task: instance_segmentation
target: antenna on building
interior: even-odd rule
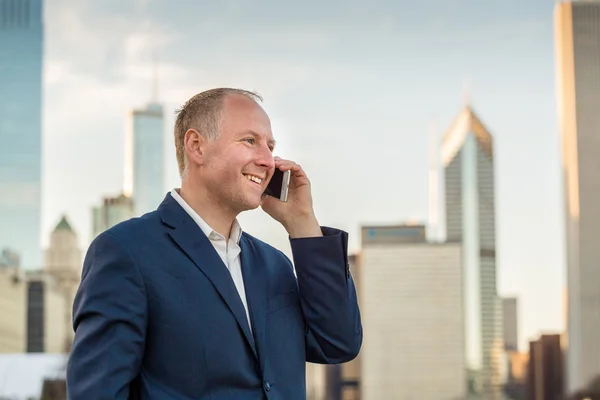
[[[472,88],[472,84],[470,79],[466,78],[463,81],[463,102],[465,107],[470,107],[471,103],[471,99],[472,93],[471,94]]]
[[[151,103],[158,103],[158,86],[159,74],[158,68],[159,64],[158,55],[158,43],[155,24],[153,20],[150,20],[148,28],[149,44],[150,49],[151,77]]]

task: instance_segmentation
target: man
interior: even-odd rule
[[[305,362],[326,363],[346,362],[356,357],[362,344],[362,328],[354,284],[348,268],[346,232],[319,226],[313,210],[309,180],[299,164],[272,156],[274,141],[268,116],[258,103],[258,95],[238,89],[215,89],[195,95],[180,109],[175,126],[175,144],[182,181],[181,188],[170,192],[156,211],[120,224],[99,235],[90,246],[85,259],[81,284],[74,303],[75,338],[67,369],[67,385],[69,400],[150,399],[166,400],[201,399],[305,399]],[[236,218],[240,212],[260,207],[283,225],[289,234],[296,274],[289,259],[281,252],[242,231]],[[291,171],[288,203],[262,195],[275,169]]]

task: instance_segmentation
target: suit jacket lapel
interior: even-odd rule
[[[244,283],[254,335],[260,365],[264,369],[265,355],[266,327],[267,295],[267,277],[265,261],[260,256],[256,250],[251,240],[244,234],[241,238],[240,242],[241,252],[241,264]]]
[[[171,196],[167,194],[167,197],[159,209],[164,222],[173,227],[169,234],[181,249],[207,277],[212,283],[233,314],[256,357],[256,347],[250,329],[244,308],[238,292],[227,268],[206,236],[194,221],[179,205]]]

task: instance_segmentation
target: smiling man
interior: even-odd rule
[[[274,142],[269,117],[258,103],[260,96],[243,90],[222,88],[200,93],[188,101],[179,112],[175,126],[175,144],[182,181],[181,188],[170,191],[156,211],[122,223],[99,235],[90,246],[85,259],[81,284],[74,303],[75,338],[67,369],[67,387],[69,400],[148,399],[168,400],[185,399],[306,399],[305,362],[326,363],[348,362],[357,356],[362,342],[362,327],[353,280],[349,272],[346,232],[319,225],[313,210],[310,182],[299,164],[272,156]],[[289,259],[283,253],[244,232],[236,219],[240,213],[259,207],[284,226],[289,235],[296,272]],[[275,169],[291,171],[288,203],[262,194]]]

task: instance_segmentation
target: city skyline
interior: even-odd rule
[[[597,251],[594,234],[600,215],[594,208],[600,194],[597,132],[600,120],[593,112],[600,97],[600,0],[522,2],[510,0],[491,5],[469,0],[456,3],[377,0],[369,4],[308,2],[285,6],[261,0],[252,3],[236,0],[206,5],[184,0],[174,7],[164,0],[138,0],[121,4],[59,0],[9,0],[0,11],[0,82],[17,94],[0,100],[0,139],[0,183],[0,226],[12,226],[0,234],[0,285],[10,285],[20,272],[11,266],[20,255],[23,277],[40,280],[25,291],[31,303],[59,303],[40,270],[44,256],[63,260],[86,248],[96,234],[123,219],[152,210],[180,180],[172,137],[176,111],[192,95],[213,87],[237,87],[257,91],[263,98],[278,143],[275,155],[299,161],[311,179],[315,208],[320,224],[348,230],[350,258],[377,261],[373,248],[364,245],[366,227],[425,227],[434,243],[424,259],[404,250],[379,292],[400,293],[414,287],[428,274],[446,279],[445,287],[454,287],[448,274],[456,274],[456,263],[445,270],[432,261],[463,240],[464,286],[465,349],[460,353],[451,338],[439,349],[440,359],[464,353],[472,383],[492,385],[504,379],[498,369],[507,356],[516,372],[529,354],[539,357],[532,344],[554,336],[565,352],[565,389],[575,392],[600,373],[600,326]],[[418,391],[417,365],[424,369],[427,351],[409,351],[401,362],[383,357],[402,350],[402,340],[427,345],[426,336],[403,330],[399,344],[384,346],[350,368],[366,364],[372,372],[364,376],[372,392],[401,381],[372,373],[402,365],[404,378]],[[441,306],[424,316],[414,315],[406,305],[429,309],[425,284],[413,300],[390,307],[400,320],[417,326],[429,318],[454,315],[438,337],[456,337],[458,318],[454,291]],[[242,229],[291,255],[288,236],[283,227],[258,209],[240,215]],[[46,327],[51,337],[43,339],[37,327],[25,329],[26,348],[55,348],[62,327]],[[55,258],[58,231],[68,224],[72,251]],[[376,321],[377,301],[374,288],[364,321]],[[439,368],[440,382],[453,376],[441,361]],[[11,331],[5,346],[20,335],[20,329]],[[28,249],[14,244],[34,236]],[[21,296],[11,286],[3,299]],[[317,367],[308,376],[324,379]],[[42,307],[33,319],[40,326]],[[36,118],[37,96],[42,114]],[[372,269],[383,276],[386,268]],[[410,279],[401,276],[412,268]],[[26,109],[26,116],[12,112]]]
[[[484,116],[497,144],[498,274],[501,295],[518,295],[521,304],[520,345],[541,330],[561,330],[560,293],[564,285],[559,145],[556,123],[552,21],[553,2],[520,5],[516,14],[514,3],[491,4],[465,3],[452,8],[442,2],[427,4],[375,2],[370,7],[319,5],[320,15],[306,14],[317,2],[290,9],[258,3],[252,7],[242,4],[201,6],[185,2],[172,9],[159,2],[130,3],[119,5],[84,2],[73,4],[58,0],[46,12],[48,31],[45,127],[44,238],[61,213],[67,212],[85,250],[90,237],[90,210],[103,196],[116,195],[122,190],[126,110],[143,105],[150,96],[152,73],[150,47],[156,49],[160,60],[158,96],[165,108],[165,156],[167,189],[177,185],[178,177],[172,141],[173,111],[193,94],[213,86],[236,86],[256,90],[265,98],[264,106],[272,117],[279,155],[297,160],[306,168],[313,183],[315,204],[320,222],[349,230],[351,251],[358,250],[359,224],[398,222],[413,219],[425,221],[428,213],[427,192],[427,132],[431,119],[444,128],[461,108],[462,83],[470,80],[472,104]],[[244,229],[284,250],[289,250],[285,231],[256,210],[240,217]],[[399,183],[382,191],[391,175]]]

